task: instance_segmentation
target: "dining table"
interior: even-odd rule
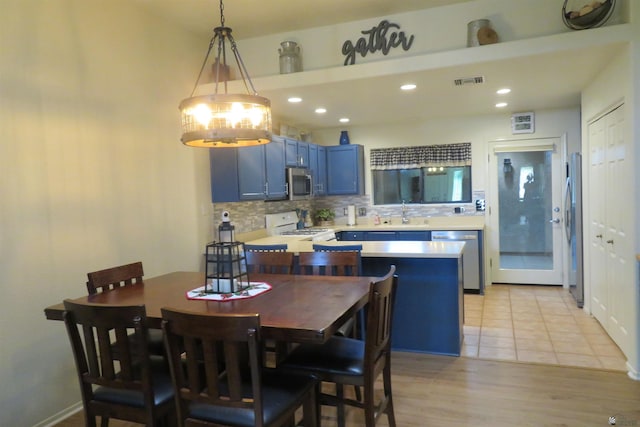
[[[337,331],[340,326],[367,304],[370,284],[376,277],[354,276],[321,276],[278,274],[251,274],[250,282],[264,282],[271,286],[270,290],[250,298],[216,301],[187,298],[187,292],[205,285],[205,274],[201,272],[178,271],[147,279],[140,283],[117,288],[93,295],[86,295],[72,300],[81,303],[93,303],[117,305],[145,305],[149,328],[160,329],[162,321],[161,308],[165,307],[203,314],[236,314],[259,313],[263,338],[284,342],[307,343],[324,343]],[[45,308],[45,317],[50,320],[63,320],[64,307],[62,302]]]

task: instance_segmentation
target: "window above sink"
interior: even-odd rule
[[[472,202],[471,169],[471,144],[467,143],[430,146],[407,147],[371,150],[371,163],[374,205],[410,203],[419,204],[468,203]]]

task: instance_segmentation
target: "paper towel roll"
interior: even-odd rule
[[[349,205],[347,211],[347,225],[356,225],[356,215],[355,206],[353,205]]]

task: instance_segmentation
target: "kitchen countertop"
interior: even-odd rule
[[[409,224],[403,224],[400,217],[392,217],[390,223],[385,223],[386,217],[380,217],[381,224],[375,225],[370,218],[360,219],[356,225],[337,224],[333,227],[338,231],[362,231],[389,230],[484,230],[484,215],[456,215],[454,216],[411,217],[409,217]]]
[[[363,248],[360,254],[364,257],[389,257],[412,258],[460,258],[463,252],[464,242],[444,242],[440,241],[436,242],[426,241],[342,241],[314,242],[307,240],[303,240],[306,236],[282,238],[278,235],[245,242],[249,244],[279,244],[286,243],[288,246],[288,251],[296,253],[313,251],[313,244],[315,243],[330,246],[340,246],[357,244],[361,244]]]
[[[391,217],[391,223],[384,223],[385,218],[381,217],[382,224],[374,225],[370,219],[362,220],[358,224],[351,226],[344,224],[338,224],[331,227],[338,231],[356,231],[395,230],[399,231],[404,230],[410,231],[431,230],[483,230],[485,225],[485,220],[484,216],[459,216],[450,216],[430,217],[410,218],[409,224],[402,224],[400,217]]]
[[[313,243],[339,246],[343,245],[362,244],[363,248],[362,257],[396,257],[419,258],[460,258],[464,247],[464,242],[434,241],[349,241],[311,242],[309,236],[267,236],[265,229],[238,236],[240,240],[250,244],[278,244],[287,243],[289,251],[295,253],[313,251]],[[351,226],[339,223],[329,227],[337,232],[344,231],[393,231],[466,230],[484,230],[484,216],[470,216],[461,215],[457,216],[425,217],[421,218],[411,217],[409,224],[402,224],[400,217],[391,217],[391,223],[384,223],[385,218],[380,219],[384,222],[375,226],[369,218],[361,219],[361,223]]]

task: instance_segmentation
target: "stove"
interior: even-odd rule
[[[335,233],[333,229],[327,228],[321,228],[313,227],[309,228],[297,229],[298,217],[295,210],[276,214],[266,214],[265,219],[266,228],[268,236],[297,237],[303,236],[313,241],[324,241],[335,240]]]

